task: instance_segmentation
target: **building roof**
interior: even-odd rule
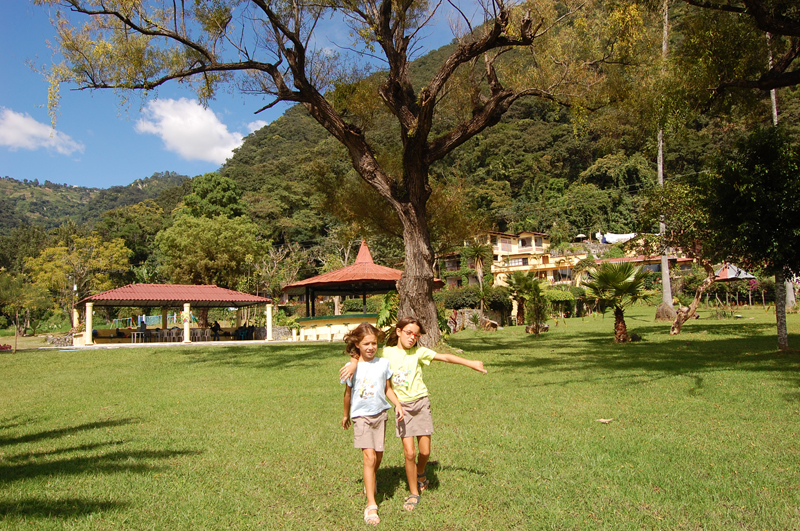
[[[523,234],[533,235],[540,236],[548,236],[547,233],[528,231],[523,231],[519,233],[510,233],[494,231],[486,231],[490,235],[496,235],[509,237],[516,238]]]
[[[271,299],[248,294],[212,285],[141,284],[131,284],[87,297],[78,302],[79,306],[91,301],[96,306],[168,307],[181,307],[184,303],[188,303],[195,307],[201,308],[210,307],[241,307],[269,303]]]
[[[639,256],[602,259],[595,260],[598,263],[608,263],[631,262],[635,263],[650,262],[654,263],[662,260],[660,255],[649,256],[643,255],[637,255]],[[692,258],[679,257],[674,255],[672,256],[668,256],[668,260],[679,263],[693,262]]]
[[[289,294],[304,294],[307,288],[313,291],[315,295],[361,295],[365,293],[378,294],[396,290],[396,283],[402,275],[402,271],[395,269],[375,264],[372,258],[366,242],[362,240],[360,249],[354,264],[285,286],[282,290]],[[441,287],[441,281],[437,281]]]
[[[726,263],[715,272],[715,281],[727,281],[751,279],[755,279],[755,276],[745,271],[730,263]]]
[[[365,292],[370,293],[384,293],[396,289],[396,283],[402,275],[402,271],[375,264],[365,241],[362,241],[355,263],[349,266],[287,285],[282,289],[288,294],[304,294],[307,287],[319,295],[359,295]]]

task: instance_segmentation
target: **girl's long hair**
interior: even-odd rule
[[[344,342],[347,344],[345,350],[347,354],[361,354],[357,346],[366,336],[371,335],[375,336],[379,344],[383,342],[385,335],[383,332],[369,323],[363,322],[344,336]]]
[[[386,339],[386,346],[396,346],[398,342],[398,338],[397,329],[403,330],[402,329],[409,324],[414,324],[418,326],[420,335],[427,334],[421,322],[413,317],[404,317],[398,321],[389,334]]]

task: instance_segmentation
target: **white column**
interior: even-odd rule
[[[292,340],[293,342],[298,341],[298,332],[296,328],[292,328],[291,330],[292,336]]]
[[[93,345],[92,331],[93,323],[93,303],[87,301],[85,309],[85,320],[86,324],[85,337],[85,345],[89,346]]]
[[[77,328],[79,325],[79,311],[75,308],[73,308],[72,313],[72,328]]]
[[[272,312],[273,312],[271,304],[266,304],[266,341],[273,341],[272,318]]]
[[[190,327],[191,329],[191,317],[190,319],[191,311],[190,304],[185,302],[184,307],[184,315],[187,316],[183,324],[184,332],[184,336],[183,343],[191,343]]]

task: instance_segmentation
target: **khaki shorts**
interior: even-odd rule
[[[385,410],[377,415],[357,417],[352,419],[354,432],[354,447],[360,449],[373,449],[377,452],[384,452],[385,429],[386,423],[388,417],[387,410]]]
[[[431,435],[434,431],[431,410],[430,399],[426,396],[409,403],[401,403],[405,416],[403,421],[397,422],[396,427],[396,435],[401,438],[419,436]]]

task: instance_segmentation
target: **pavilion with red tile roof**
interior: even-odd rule
[[[366,243],[363,239],[354,264],[310,278],[287,285],[282,289],[286,293],[292,295],[299,295],[304,294],[306,299],[307,315],[315,315],[314,302],[317,295],[327,296],[342,295],[361,295],[364,307],[364,313],[366,313],[366,294],[383,294],[397,289],[396,284],[401,277],[403,271],[375,264]],[[439,288],[443,285],[441,281],[437,280]]]
[[[287,285],[282,289],[286,293],[292,295],[299,295],[304,294],[306,299],[307,315],[314,316],[314,300],[317,295],[331,296],[336,295],[361,295],[366,312],[366,294],[382,294],[396,289],[396,283],[402,275],[402,271],[375,264],[366,243],[363,239],[355,263],[349,266]]]
[[[79,301],[75,306],[85,306],[86,326],[85,345],[92,345],[92,315],[94,306],[141,307],[145,308],[160,307],[162,311],[162,323],[166,322],[167,308],[183,308],[184,315],[190,315],[191,308],[234,307],[239,308],[261,304],[267,304],[267,339],[271,339],[271,299],[240,292],[212,285],[143,284],[131,284],[87,297]],[[187,317],[184,321],[184,343],[190,343],[190,323]]]

